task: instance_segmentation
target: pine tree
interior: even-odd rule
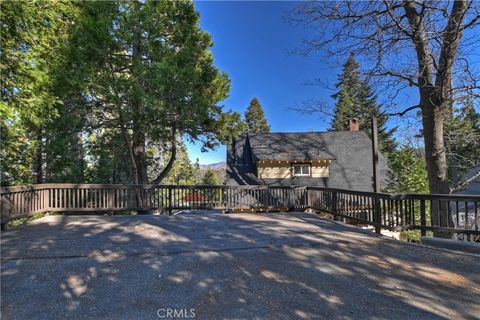
[[[465,101],[458,101],[457,105],[452,107],[452,111],[446,114],[444,126],[444,137],[448,163],[449,163],[449,178],[452,188],[461,190],[466,186],[461,183],[468,171],[480,165],[480,113],[476,112],[472,97],[466,97]]]
[[[336,87],[339,91],[332,96],[336,101],[333,121],[331,130],[337,131],[348,130],[348,119],[358,116],[354,113],[356,106],[360,105],[358,93],[361,91],[360,67],[356,61],[352,53],[343,67],[342,73],[340,75]]]
[[[218,185],[219,183],[215,173],[212,169],[208,169],[205,173],[202,179],[202,184],[207,185]]]
[[[2,33],[0,37],[0,71],[1,75],[0,86],[0,135],[2,144],[0,150],[0,180],[2,186],[36,182],[40,183],[44,182],[46,127],[52,124],[59,114],[61,100],[55,92],[55,78],[58,72],[58,65],[64,60],[63,49],[67,43],[69,30],[77,14],[77,4],[72,2],[32,1],[1,1],[0,6],[0,20],[2,24]]]
[[[429,193],[428,178],[425,159],[414,149],[405,145],[392,155],[390,160],[389,183],[385,191],[392,193]],[[418,230],[408,230],[400,233],[400,237],[408,241],[420,241],[420,235]],[[420,211],[420,203],[414,203],[414,211]],[[430,219],[430,214],[429,205],[428,203],[426,213],[428,222]],[[417,224],[421,223],[419,215],[415,219]]]
[[[360,90],[358,94],[359,101],[358,110],[354,107],[354,117],[358,118],[360,122],[364,124],[362,129],[367,133],[370,138],[372,134],[370,122],[372,117],[377,117],[379,148],[380,150],[389,160],[397,148],[397,144],[393,136],[393,135],[397,128],[387,129],[386,125],[388,118],[381,110],[381,106],[377,102],[377,97],[366,80],[362,80]]]
[[[386,189],[386,191],[393,193],[428,193],[428,184],[426,166],[425,160],[420,156],[417,155],[414,149],[405,145],[400,148],[396,154],[392,157],[392,161],[390,162],[389,183]]]
[[[195,184],[196,180],[196,168],[194,164],[190,161],[188,154],[187,148],[185,143],[182,139],[178,138],[177,156],[172,168],[169,173],[166,177],[163,182],[164,184],[183,185],[191,185]]]
[[[351,118],[357,118],[360,122],[360,129],[367,133],[371,138],[371,129],[370,122],[372,117],[376,115],[378,122],[378,126],[379,148],[384,155],[388,157],[393,154],[396,148],[396,143],[393,137],[396,128],[390,129],[386,128],[387,117],[381,111],[381,107],[377,102],[377,97],[366,80],[362,79],[360,75],[360,66],[352,53],[343,67],[343,70],[339,77],[336,85],[338,92],[331,96],[336,100],[334,115],[331,126],[331,131],[337,131],[348,130],[348,120]]]
[[[245,120],[247,124],[247,131],[250,133],[269,133],[271,128],[266,119],[263,109],[261,105],[256,97],[251,100],[250,104],[245,113]]]

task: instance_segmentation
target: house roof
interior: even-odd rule
[[[248,134],[249,141],[252,152],[252,157],[254,161],[265,160],[295,160],[299,161],[306,160],[336,160],[335,156],[329,151],[328,145],[333,134],[337,135],[337,133],[329,132],[300,132],[296,133],[279,133],[257,134]]]
[[[276,185],[310,185],[357,190],[373,191],[372,148],[372,142],[364,131],[332,131],[330,132],[309,132],[254,134],[243,135],[234,139],[227,149],[227,158],[226,181],[227,185],[257,185],[261,184]],[[265,160],[294,161],[333,160],[329,165],[329,177],[316,178],[294,177],[287,179],[279,178],[261,179],[256,176],[256,162]],[[382,181],[386,182],[388,169],[384,157],[380,153],[379,160],[380,177]]]

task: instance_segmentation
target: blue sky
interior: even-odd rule
[[[309,57],[293,54],[292,51],[301,44],[301,40],[305,37],[305,30],[291,25],[285,19],[286,13],[299,3],[293,2],[209,2],[195,2],[196,8],[201,14],[200,26],[212,35],[214,45],[212,49],[216,66],[227,73],[231,80],[230,96],[223,103],[226,110],[232,109],[243,114],[252,98],[257,97],[262,105],[268,120],[274,132],[291,131],[323,131],[328,128],[329,120],[319,114],[303,115],[287,109],[297,103],[312,98],[323,100],[331,104],[334,103],[330,96],[333,92],[317,86],[306,86],[305,82],[318,78],[333,84],[341,68],[314,56]],[[202,164],[225,161],[225,146],[206,153],[200,153],[200,144],[187,143],[188,151],[192,161],[198,158]]]

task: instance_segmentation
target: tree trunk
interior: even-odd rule
[[[140,133],[136,133],[133,142],[133,147],[134,159],[137,170],[136,171],[137,176],[136,183],[141,184],[148,184],[147,171],[147,166],[145,154],[145,136]]]
[[[169,160],[167,164],[160,174],[153,180],[152,184],[159,184],[168,174],[172,168],[175,161],[176,160],[177,150],[176,138],[175,133],[173,136],[171,148],[171,155]]]
[[[72,133],[72,148],[73,156],[75,160],[75,168],[74,166],[75,174],[74,181],[69,181],[71,182],[82,183],[84,180],[85,164],[83,150],[83,144],[84,146],[83,140],[82,133],[79,128],[75,128],[75,129]]]
[[[421,99],[423,129],[427,170],[430,193],[435,194],[449,194],[450,192],[448,177],[448,167],[445,147],[444,143],[443,128],[446,103],[442,102],[435,103],[438,99],[431,100],[432,95],[427,99]],[[430,208],[432,226],[445,227],[453,227],[453,222],[447,202],[432,201]],[[452,233],[434,231],[435,237],[450,238],[454,237]]]
[[[137,210],[138,214],[148,214],[148,205],[146,202],[147,198],[142,187],[144,185],[148,183],[147,176],[147,167],[145,153],[145,138],[143,134],[137,134],[133,142],[133,149],[134,161],[136,166],[137,182],[140,185],[139,190],[137,187],[137,200],[140,205],[141,209]]]
[[[145,134],[143,130],[145,121],[142,97],[140,92],[133,90],[130,94],[132,95],[130,104],[133,111],[133,141],[132,149],[134,161],[136,169],[136,183],[140,185],[148,184],[147,175],[147,166],[145,154]],[[136,68],[142,64],[141,58],[141,32],[138,23],[132,31],[133,38],[132,55],[132,81],[137,81],[139,86],[142,87],[141,77],[137,78],[139,70]],[[148,214],[146,199],[143,188],[137,188],[137,199],[140,209],[136,211],[140,214]],[[137,1],[132,4],[138,9],[141,4]]]
[[[428,33],[426,28],[423,13],[417,11],[417,3],[412,0],[404,0],[403,6],[412,31],[411,35],[418,59],[418,83],[420,94],[420,106],[422,110],[422,117],[427,169],[430,193],[437,194],[449,194],[450,190],[448,178],[448,166],[444,141],[443,128],[445,113],[452,101],[451,90],[452,68],[462,34],[462,22],[468,6],[467,0],[454,1],[446,28],[442,32],[442,49],[437,63],[433,60],[433,55],[430,50]],[[448,205],[449,204],[431,200],[431,221],[433,226],[446,227],[452,227],[453,223]],[[452,238],[454,234],[442,232],[434,232],[435,236]]]
[[[137,158],[135,154],[134,145],[133,147],[124,121],[123,114],[121,107],[119,107],[119,118],[122,136],[125,144],[128,151],[130,162],[132,169],[132,175],[134,184],[139,185],[140,183],[139,176],[140,176],[138,167],[137,166]],[[142,193],[137,186],[135,191],[137,203],[137,207],[142,207],[143,209],[144,203]],[[143,214],[147,211],[143,210],[138,210],[138,214]]]
[[[146,166],[145,151],[145,139],[144,135],[140,134],[134,132],[133,145],[130,146],[132,160],[132,164],[134,165],[135,184],[139,185],[136,189],[136,195],[138,207],[142,209],[137,210],[138,214],[147,214],[149,210],[146,210],[147,205],[142,186],[147,184]]]

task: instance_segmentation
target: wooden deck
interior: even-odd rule
[[[325,241],[323,237],[332,231],[327,226],[338,228],[340,226],[327,220],[319,220],[317,216],[302,213],[234,214],[222,214],[208,213],[206,214],[182,214],[171,216],[162,215],[132,216],[49,216],[36,220],[25,226],[4,233],[1,239],[2,259],[19,259],[73,257],[80,257],[106,253],[127,254],[146,254],[150,253],[163,254],[204,250],[226,250],[300,244],[320,244]],[[338,233],[338,230],[329,236]]]
[[[480,257],[455,253],[393,240],[370,232],[305,213],[227,214],[212,213],[164,216],[49,216],[1,234],[1,319],[156,319],[158,310],[166,308],[180,308],[195,309],[195,319],[298,319],[477,319],[480,312]]]

